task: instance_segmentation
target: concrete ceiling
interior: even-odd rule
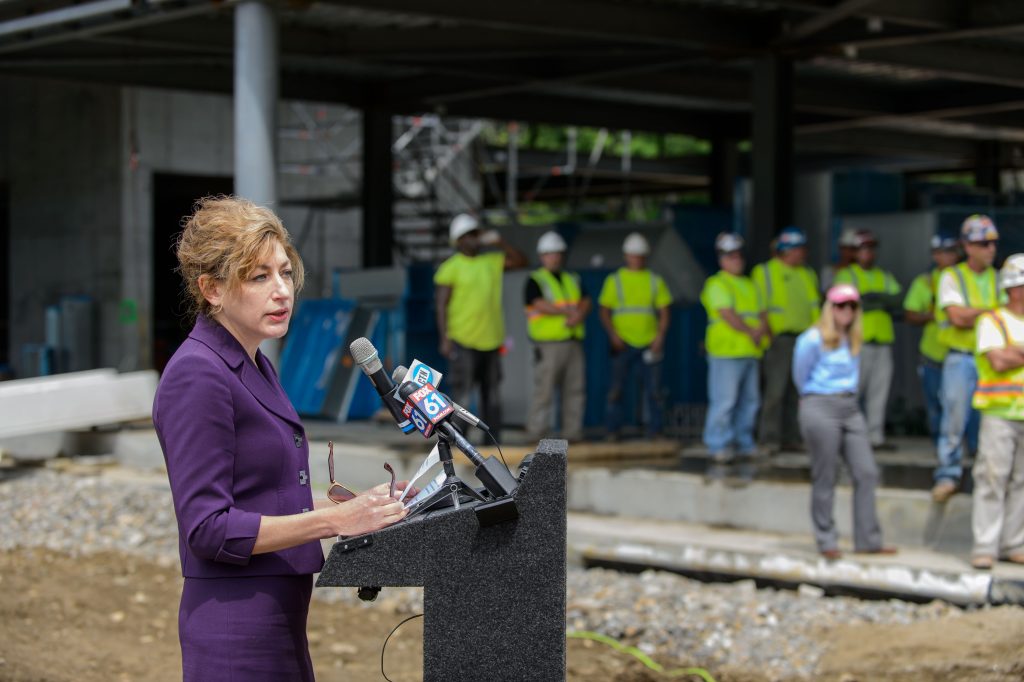
[[[454,115],[685,133],[707,138],[746,139],[750,136],[753,63],[768,55],[781,55],[794,60],[794,122],[798,157],[878,157],[881,164],[905,159],[908,167],[956,168],[973,165],[980,145],[997,142],[1002,163],[1014,165],[1024,144],[1024,2],[1016,0],[521,0],[509,4],[472,0],[293,0],[280,4],[283,97],[385,107],[397,113],[439,112]],[[233,0],[94,0],[71,5],[65,0],[0,0],[0,73],[221,92],[232,90]]]

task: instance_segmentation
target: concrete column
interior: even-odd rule
[[[762,260],[768,256],[770,241],[779,230],[792,222],[794,195],[793,132],[793,94],[791,61],[777,55],[770,55],[755,61],[752,94],[753,113],[752,160],[753,204],[751,227],[748,241],[753,259]]]
[[[392,152],[393,134],[391,113],[384,108],[371,105],[363,111],[363,153],[362,158],[363,180],[362,196],[363,216],[362,254],[364,267],[384,267],[392,265],[393,231],[393,158]]]
[[[279,90],[279,64],[277,18],[272,6],[260,0],[247,0],[235,8],[234,99],[235,143],[234,147],[235,193],[260,205],[275,208],[277,200],[276,173],[277,106]],[[278,366],[281,344],[279,340],[272,339],[263,342],[260,348],[273,365]]]
[[[277,126],[276,113],[279,89],[279,67],[277,18],[271,6],[259,0],[248,0],[236,6],[235,15],[234,115],[235,123],[235,193],[258,204],[273,207],[277,200],[276,177],[277,162],[276,151]]]
[[[735,181],[737,176],[739,155],[736,140],[721,136],[717,136],[712,139],[712,143],[709,164],[710,200],[713,206],[726,209],[732,209]]]

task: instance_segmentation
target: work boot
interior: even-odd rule
[[[941,480],[933,487],[931,492],[933,501],[937,503],[946,503],[957,491],[957,484],[949,480]]]

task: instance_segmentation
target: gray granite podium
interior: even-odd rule
[[[479,503],[463,503],[459,509],[450,508],[434,511],[360,538],[351,538],[334,544],[316,586],[424,586],[424,679],[428,682],[522,680],[565,680],[566,542],[566,473],[567,445],[565,440],[542,440],[532,458],[525,459],[520,472],[520,484],[514,494],[519,518],[487,526],[481,525],[476,512]]]

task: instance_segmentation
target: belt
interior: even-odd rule
[[[968,351],[950,348],[948,352],[950,354],[968,355],[973,356],[974,354],[972,351]]]
[[[838,393],[807,393],[802,397],[838,397],[847,398],[856,397],[856,392],[840,392]]]

